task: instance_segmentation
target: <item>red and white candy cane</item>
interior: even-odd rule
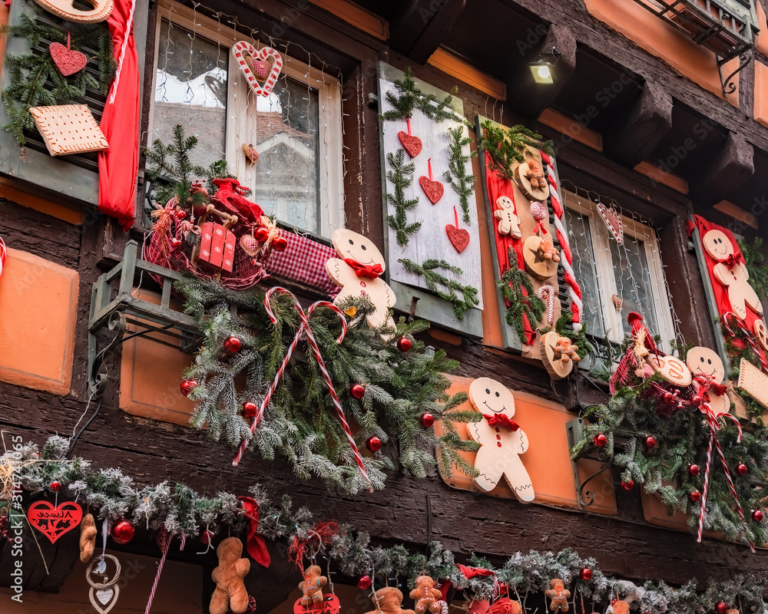
[[[552,326],[554,319],[554,314],[556,295],[554,288],[550,285],[544,285],[540,287],[536,293],[537,297],[543,300],[544,294],[548,295],[547,302],[547,323]]]
[[[541,158],[546,171],[547,179],[550,185],[550,201],[555,214],[554,221],[557,237],[565,257],[560,262],[564,269],[564,278],[569,290],[571,301],[572,322],[574,330],[578,333],[582,330],[581,313],[583,306],[581,289],[577,281],[572,267],[573,261],[573,256],[567,234],[562,223],[564,209],[560,199],[557,178],[551,158],[546,152],[540,151]]]
[[[768,374],[768,362],[764,354],[759,349],[755,341],[753,336],[747,328],[743,321],[736,316],[733,312],[727,312],[722,316],[724,325],[728,333],[733,337],[734,335],[733,331],[728,322],[729,315],[734,319],[750,345],[753,351],[758,357],[760,361],[762,370]]]
[[[324,301],[318,301],[311,305],[305,313],[293,294],[285,288],[275,287],[266,292],[265,305],[269,318],[274,323],[278,322],[271,308],[270,299],[275,292],[289,295],[294,298],[294,306],[301,320],[301,324],[289,347],[285,357],[266,393],[250,427],[251,434],[253,434],[283,374],[298,343],[304,336],[311,347],[328,388],[339,418],[355,457],[356,462],[362,475],[370,486],[370,481],[361,456],[355,442],[350,428],[334,388],[318,346],[310,328],[308,318],[317,307],[328,307],[338,314],[342,323],[342,332],[335,342],[340,345],[346,334],[347,328],[346,319],[342,311],[330,302]],[[245,439],[241,444],[237,455],[233,461],[233,466],[237,466],[241,460],[247,447],[247,442]]]
[[[173,539],[174,535],[169,535],[164,527],[160,530],[165,532],[158,537],[158,544],[161,548],[162,554],[151,590],[147,605],[145,610],[145,614],[149,614],[153,603],[158,585],[171,543]],[[185,546],[186,539],[186,535],[181,534],[181,541],[180,550],[183,551]]]
[[[0,238],[0,276],[2,276],[3,271],[7,256],[7,249],[5,244],[2,238]]]
[[[708,403],[703,403],[699,409],[705,414],[710,430],[710,436],[705,469],[704,481],[699,518],[697,537],[697,542],[701,543],[702,539],[708,489],[713,447],[717,450],[731,494],[736,504],[739,516],[746,529],[747,523],[723,452],[716,434],[719,429],[716,416]],[[737,418],[730,414],[722,414],[722,417],[730,418],[736,424],[738,431],[737,443],[742,441],[742,428]],[[752,541],[748,540],[751,551],[755,553],[755,547]]]

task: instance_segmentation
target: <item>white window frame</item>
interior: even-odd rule
[[[566,206],[571,211],[584,217],[588,221],[591,237],[598,291],[606,337],[608,341],[619,344],[625,340],[623,321],[627,316],[626,308],[617,312],[611,297],[618,292],[609,242],[614,240],[599,214],[595,203],[572,192],[564,191]],[[656,319],[659,327],[658,333],[661,338],[660,349],[669,355],[673,352],[670,341],[676,339],[674,326],[657,236],[653,228],[636,220],[622,216],[624,235],[642,241],[648,266],[651,283],[654,288],[662,288],[663,291],[652,293]]]
[[[254,117],[236,106],[255,109],[255,95],[247,84],[231,52],[231,48],[237,41],[248,41],[258,49],[265,45],[217,21],[195,12],[193,9],[169,0],[159,0],[157,15],[149,128],[153,126],[160,35],[163,20],[167,20],[212,42],[227,46],[228,62],[228,86],[225,159],[230,169],[238,178],[240,182],[253,190],[255,186],[254,165],[248,164],[242,151],[242,144],[256,143],[255,120],[251,132],[248,132],[248,121]],[[281,53],[284,62],[282,73],[317,90],[319,107],[318,132],[320,228],[317,233],[296,229],[302,234],[314,234],[328,240],[336,229],[345,227],[343,171],[343,141],[341,86],[338,80],[322,71]]]

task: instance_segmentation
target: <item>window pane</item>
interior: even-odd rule
[[[625,333],[631,333],[631,328],[626,319],[626,314],[632,311],[640,313],[652,334],[656,335],[660,332],[656,315],[653,304],[653,293],[651,289],[651,282],[643,242],[624,233],[624,246],[619,246],[615,240],[610,239],[610,248],[617,288],[619,296],[623,299],[622,318],[622,324]]]
[[[581,287],[582,293],[584,326],[587,333],[600,337],[605,337],[599,288],[594,264],[595,260],[592,245],[592,237],[589,225],[589,217],[566,208],[566,219],[573,257],[573,267],[575,275]]]
[[[186,136],[197,136],[198,144],[190,153],[191,163],[206,167],[213,162],[225,159],[226,131],[226,110],[229,48],[219,45],[165,20],[161,23],[156,81],[155,100],[153,113],[152,140],[159,139],[165,144],[173,143],[173,129],[178,123],[184,127]]]
[[[282,74],[269,97],[258,97],[257,106],[256,146],[260,158],[255,166],[254,199],[267,214],[276,214],[280,221],[312,233],[320,234],[319,155],[319,92]]]

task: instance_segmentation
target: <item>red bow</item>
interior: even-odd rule
[[[719,263],[725,264],[730,270],[740,263],[744,263],[744,258],[741,253],[737,254],[733,253],[735,254],[731,254],[726,258],[719,260]]]
[[[481,568],[470,567],[460,564],[457,566],[467,580],[477,576],[490,576],[495,575],[493,571]]]
[[[251,497],[242,496],[238,498],[242,505],[242,515],[249,520],[247,539],[247,550],[249,554],[256,562],[265,567],[269,567],[271,562],[271,558],[267,549],[265,541],[263,537],[257,534],[257,530],[259,521],[258,506],[255,500]]]
[[[483,416],[488,422],[492,426],[498,425],[503,426],[512,430],[512,431],[516,431],[519,429],[519,425],[504,414],[500,413],[489,415],[484,413]]]
[[[368,265],[362,264],[355,260],[350,258],[345,258],[344,262],[354,269],[355,272],[358,277],[364,277],[372,279],[376,279],[382,275],[384,271],[381,265],[379,264]]]
[[[703,396],[707,396],[707,402],[710,400],[706,394],[709,390],[720,396],[726,395],[727,389],[727,385],[716,383],[711,377],[704,375],[698,375],[693,378],[700,384]]]

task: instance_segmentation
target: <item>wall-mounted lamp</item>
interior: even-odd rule
[[[540,84],[553,84],[555,80],[553,68],[562,55],[554,46],[551,51],[541,53],[534,61],[529,64],[530,69],[535,83]]]

